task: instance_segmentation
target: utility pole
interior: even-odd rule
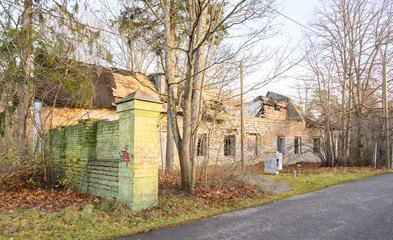
[[[243,82],[243,60],[241,60],[240,65],[240,76],[241,100],[241,104],[240,108],[241,112],[241,152],[242,170],[244,173],[245,169],[245,158],[244,139],[244,101]]]
[[[386,168],[390,170],[390,140],[389,125],[388,112],[388,108],[387,87],[387,65],[386,52],[383,57],[383,93],[384,113],[384,128],[386,139],[386,149],[385,147],[386,155]]]

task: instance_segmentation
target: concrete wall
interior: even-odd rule
[[[98,196],[111,197],[109,198],[117,197],[118,189],[118,167],[119,163],[118,146],[118,121],[109,122],[104,120],[98,121],[91,118],[86,120],[80,120],[78,124],[65,127],[59,127],[50,131],[51,139],[51,145],[56,152],[59,158],[55,171],[56,175],[59,180],[65,180],[65,183],[78,190],[84,192],[88,192]]]
[[[118,144],[119,128],[119,121],[108,121],[102,120],[96,122],[95,155],[89,162],[88,169],[89,183],[87,191],[93,194],[112,198],[118,196],[118,182],[119,160]]]
[[[79,120],[77,124],[50,130],[50,142],[55,154],[59,160],[55,166],[55,173],[58,178],[67,180],[65,183],[82,192],[88,192],[94,195],[112,198],[117,198],[127,204],[131,209],[136,210],[153,206],[157,203],[158,195],[158,121],[162,103],[146,100],[139,100],[136,95],[124,101],[119,102],[117,111],[120,119],[115,121],[98,120],[93,119]]]

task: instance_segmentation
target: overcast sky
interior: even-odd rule
[[[305,26],[312,19],[314,10],[318,3],[318,0],[283,0],[279,9],[281,13],[299,23]],[[293,46],[300,42],[301,45],[303,42],[303,33],[304,27],[282,16],[278,16],[277,22],[281,23],[281,33],[264,43],[272,47],[276,47],[285,46],[288,42]],[[293,97],[297,97],[296,88],[296,79],[290,77],[269,84],[261,89],[257,91],[249,93],[247,97],[247,101],[258,95],[265,95],[267,91],[272,91]],[[246,84],[251,82],[258,81],[259,76],[263,75],[263,66],[260,70],[250,75],[245,80]],[[300,68],[295,68],[286,75],[293,75],[300,74],[301,70]],[[300,50],[297,54],[301,54]]]

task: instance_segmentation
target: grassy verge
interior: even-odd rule
[[[306,173],[299,177],[294,178],[292,173],[287,173],[276,176],[268,176],[274,179],[287,182],[292,185],[291,191],[273,196],[270,196],[270,199],[275,198],[280,199],[317,190],[325,187],[342,183],[354,180],[358,180],[379,174],[389,172],[388,170],[382,170],[380,169],[376,170],[371,168],[369,169],[363,169],[354,171],[332,172],[328,172]]]
[[[198,219],[226,212],[240,209],[319,189],[328,186],[352,180],[364,178],[381,173],[386,172],[382,170],[365,169],[352,172],[329,172],[307,173],[295,178],[290,174],[282,174],[278,176],[268,176],[276,179],[288,182],[294,187],[289,192],[275,195],[261,195],[251,198],[241,198],[226,202],[211,202],[189,195],[172,195],[160,197],[160,205],[151,210],[132,212],[122,204],[112,201],[102,201],[91,206],[86,205],[84,208],[70,207],[60,211],[44,212],[33,210],[18,209],[11,212],[0,212],[0,237],[6,239],[77,239],[105,239],[129,235],[173,225],[177,225]]]

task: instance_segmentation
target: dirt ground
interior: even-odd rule
[[[88,202],[96,202],[100,199],[94,196],[63,188],[49,189],[44,189],[42,185],[35,183],[31,174],[27,170],[17,172],[4,176],[0,180],[0,211],[11,211],[17,208],[28,209],[32,209],[44,211],[57,211],[69,206],[83,207]]]

